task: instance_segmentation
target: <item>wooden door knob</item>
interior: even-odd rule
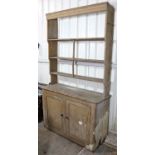
[[[64,118],[69,120],[69,117],[67,116]]]

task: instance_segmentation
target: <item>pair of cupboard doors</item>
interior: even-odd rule
[[[83,102],[76,99],[72,98],[49,91],[44,91],[43,95],[43,99],[44,107],[43,106],[44,112],[44,119],[45,125],[48,129],[60,134],[71,139],[71,140],[75,141],[81,145],[85,145],[89,143],[90,139],[90,133],[91,123],[90,125],[92,111],[91,106],[90,106]]]
[[[43,105],[44,123],[45,127],[52,131],[53,131],[69,139],[82,146],[84,146],[88,149],[92,151],[98,146],[99,142],[103,140],[106,136],[108,129],[108,118],[109,100],[104,100],[103,95],[104,94],[95,93],[77,88],[67,87],[63,85],[56,84],[51,86],[45,87],[47,88],[43,90]]]

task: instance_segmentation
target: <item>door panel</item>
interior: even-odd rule
[[[90,113],[90,109],[89,107],[78,102],[79,101],[68,100],[67,102],[69,121],[68,125],[69,137],[70,137],[76,140],[80,141],[80,142],[85,144],[88,140],[89,130],[89,123]]]
[[[47,108],[48,112],[47,110],[48,125],[50,129],[55,129],[59,131],[62,131],[63,133],[63,127],[64,127],[63,123],[64,109],[64,104],[62,100],[59,96],[55,96],[53,95],[51,96],[47,96]]]

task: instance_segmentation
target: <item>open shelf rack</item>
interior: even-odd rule
[[[48,39],[50,67],[51,80],[51,84],[59,83],[58,82],[58,76],[63,76],[67,77],[74,78],[91,81],[103,83],[104,87],[104,96],[108,96],[109,94],[110,86],[111,66],[112,51],[113,37],[114,16],[114,10],[112,6],[109,3],[105,2],[106,3],[101,3],[85,6],[74,8],[53,13],[48,13],[47,16],[48,36],[47,41]],[[85,38],[58,38],[58,18],[68,17],[73,16],[83,15],[84,14],[97,13],[100,12],[105,12],[106,14],[106,20],[105,25],[106,23],[105,35],[104,37],[100,37],[96,38],[97,37]],[[104,60],[90,59],[80,58],[76,58],[75,55],[75,43],[79,42],[83,42],[81,41],[103,41],[105,44],[105,50],[100,52],[104,52]],[[74,66],[75,66],[77,62],[82,62],[95,64],[94,63],[104,64],[104,77],[103,79],[92,77],[77,75],[74,72]],[[68,41],[73,43],[72,49],[73,53],[72,52],[72,57],[59,57],[58,54],[58,42],[66,42]],[[70,61],[72,62],[72,73],[70,74],[66,73],[58,72],[58,66],[59,60]]]

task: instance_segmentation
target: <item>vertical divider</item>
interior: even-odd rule
[[[75,58],[75,40],[73,40],[73,55],[72,68],[72,74],[74,78],[74,70]]]

